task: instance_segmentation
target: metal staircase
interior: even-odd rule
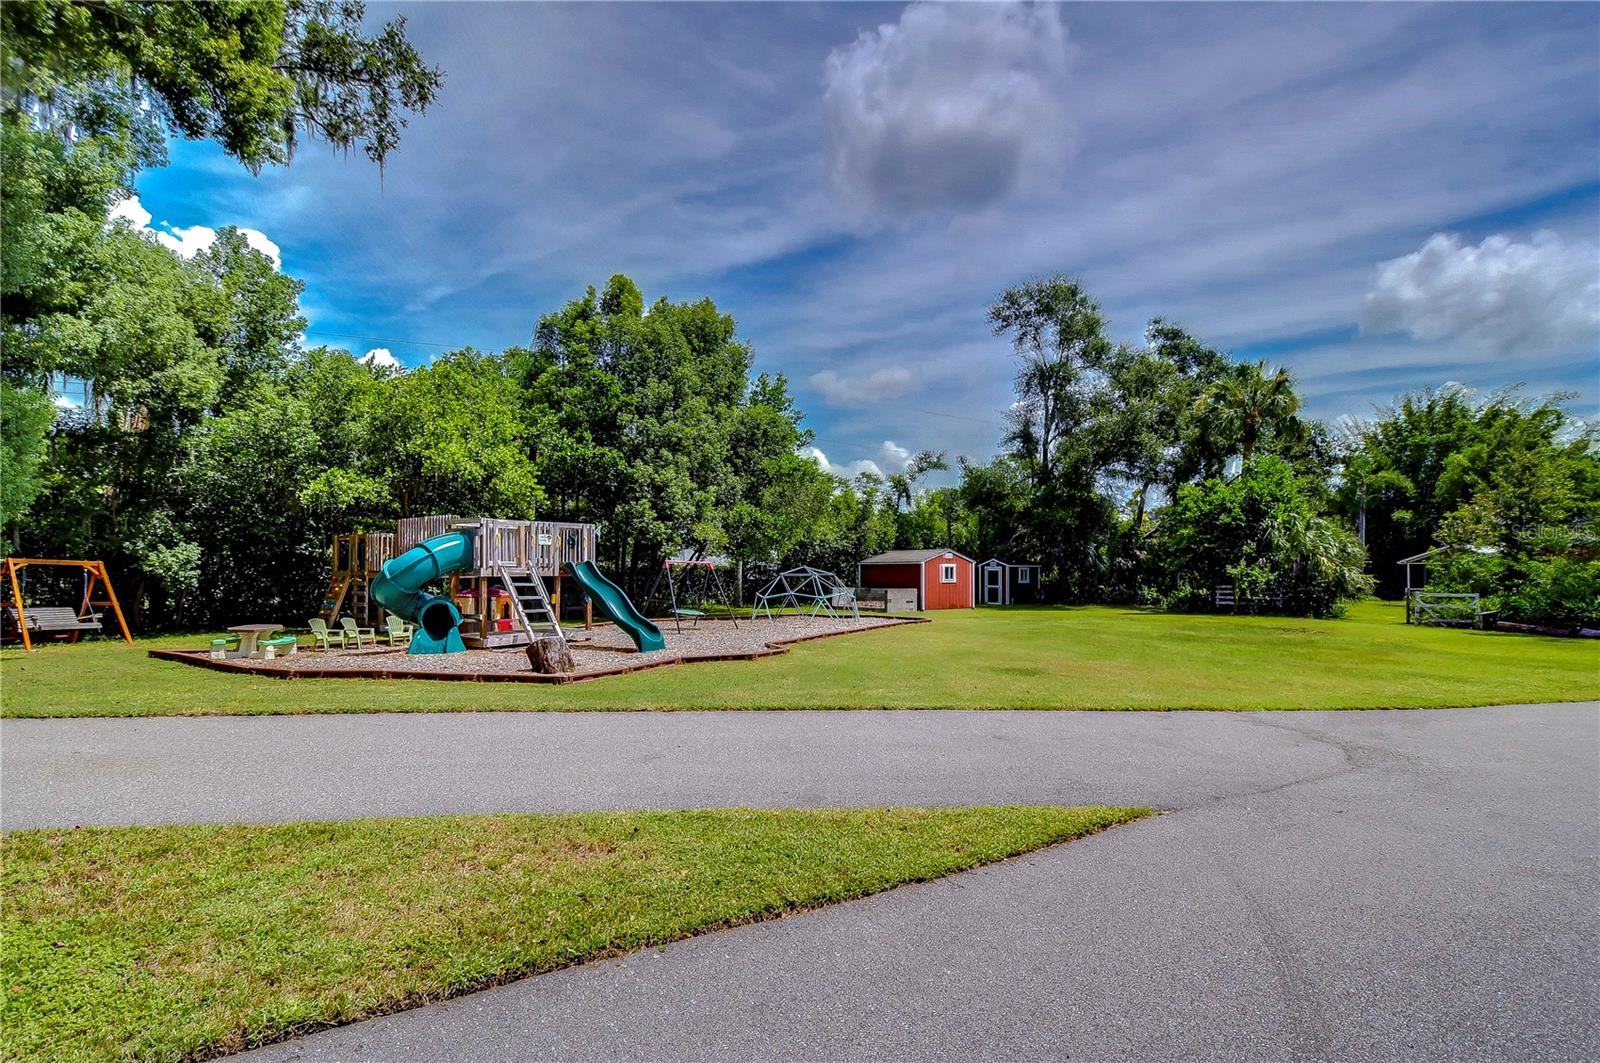
[[[522,629],[530,640],[553,637],[566,641],[565,635],[556,616],[542,579],[536,569],[514,568],[502,561],[496,564],[500,577],[511,594],[514,613]]]

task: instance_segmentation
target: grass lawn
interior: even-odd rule
[[[0,1054],[9,1059],[177,1059],[239,1049],[445,997],[594,958],[926,880],[1147,816],[1148,809],[991,807],[958,809],[740,810],[447,817],[257,826],[196,826],[11,832],[3,837],[5,902],[0,943]]]
[[[933,624],[904,626],[798,645],[787,655],[771,659],[676,666],[564,686],[352,680],[280,680],[215,672],[145,657],[149,646],[202,646],[198,636],[145,640],[133,647],[110,641],[0,652],[0,712],[7,716],[139,715],[536,709],[540,710],[870,708],[1297,709],[1452,706],[1600,698],[1600,641],[1405,626],[1398,604],[1367,602],[1339,621],[1173,614],[1152,610],[1107,607],[986,609],[932,613]]]

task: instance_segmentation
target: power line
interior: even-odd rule
[[[307,330],[305,334],[309,336],[317,336],[329,339],[344,339],[384,345],[416,345],[434,347],[450,350],[459,349],[462,345],[419,340],[391,339],[325,332],[320,330]],[[948,412],[901,406],[904,411],[964,421],[989,426],[995,423],[992,419],[986,419],[954,414]]]
[[[953,414],[947,412],[922,409],[912,407],[900,406],[900,409],[921,414],[967,421],[988,426],[995,424],[993,420]]]
[[[306,330],[306,336],[317,336],[329,339],[336,339],[355,340],[377,344],[418,345],[451,349],[456,349],[464,345],[426,341],[388,338],[381,338],[344,334],[338,334],[316,330]]]

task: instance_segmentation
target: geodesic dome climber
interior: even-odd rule
[[[758,593],[756,602],[752,609],[752,619],[764,614],[769,620],[774,618],[774,609],[793,608],[812,617],[822,615],[841,620],[847,609],[851,619],[859,619],[859,609],[854,589],[848,586],[834,573],[804,565],[780,573]]]

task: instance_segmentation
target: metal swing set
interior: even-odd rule
[[[705,611],[679,606],[674,571],[682,568],[698,569],[703,572],[701,601],[707,596],[714,586],[718,599],[725,608],[727,617],[737,630],[738,625],[731,600],[716,568],[716,561],[708,558],[689,559],[673,557],[664,561],[644,600],[646,605],[655,599],[658,587],[665,577],[669,604],[669,613],[672,617],[678,634],[683,632],[682,619],[691,619],[691,630],[696,628],[700,619],[706,616]]]

